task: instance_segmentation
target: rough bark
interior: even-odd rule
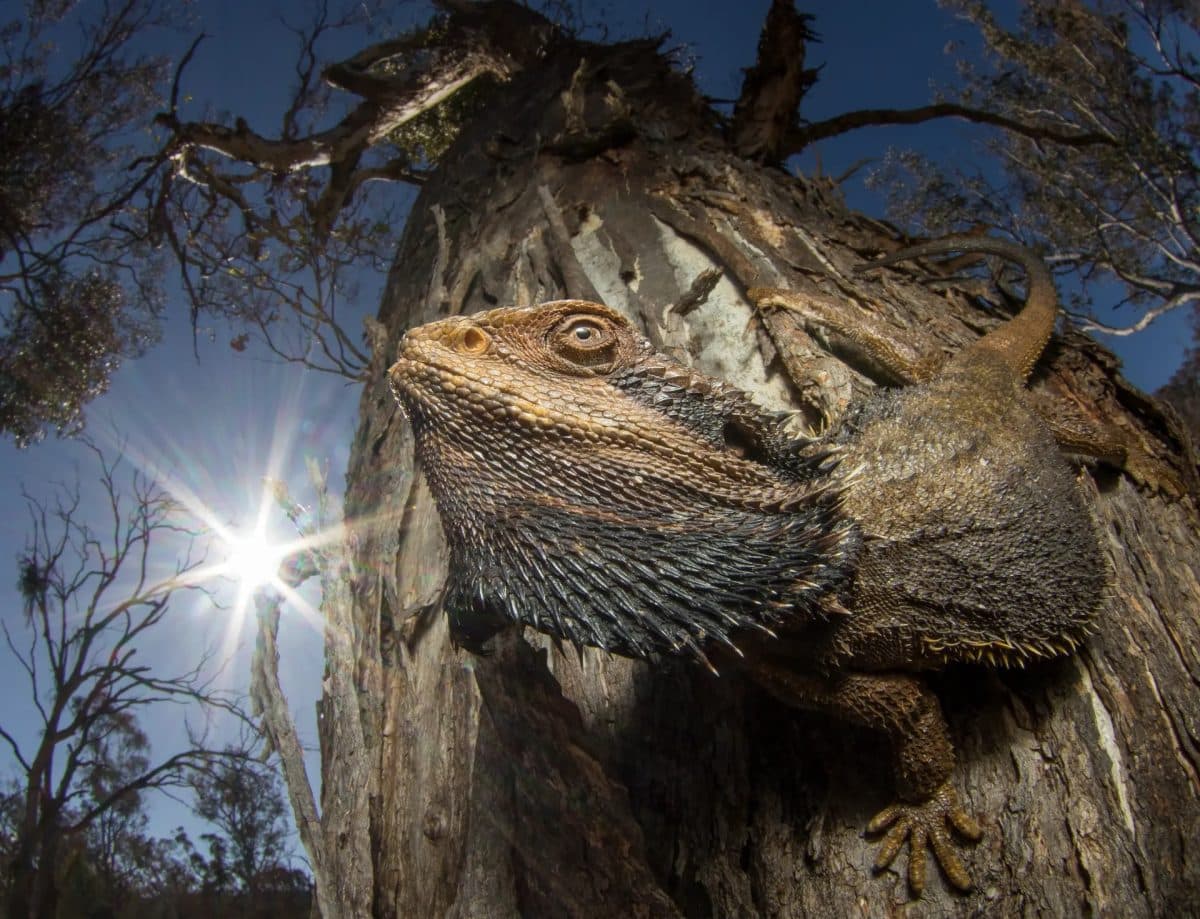
[[[892,793],[883,740],[827,719],[785,708],[734,676],[716,677],[685,661],[636,663],[587,651],[561,653],[532,633],[507,635],[490,658],[453,650],[436,603],[446,561],[438,519],[412,457],[412,438],[378,372],[367,386],[349,474],[347,514],[372,522],[359,528],[355,632],[379,638],[356,646],[360,708],[375,769],[370,792],[376,916],[812,916],[883,915],[899,911],[907,896],[900,874],[871,875],[875,846],[861,830]],[[791,287],[832,297],[892,328],[900,345],[921,352],[955,349],[1004,316],[946,282],[932,286],[854,277],[853,264],[896,243],[890,228],[847,212],[828,189],[737,157],[684,78],[670,70],[650,43],[606,47],[562,46],[500,88],[427,184],[408,221],[379,316],[388,334],[384,364],[405,328],[444,314],[579,295],[581,284],[641,323],[654,341],[780,408],[806,401],[834,411],[872,382],[806,336],[789,314],[753,318],[744,294],[750,284]],[[1115,571],[1109,613],[1080,655],[1019,672],[956,667],[936,681],[960,756],[955,782],[986,828],[985,842],[966,853],[978,888],[964,897],[935,880],[927,886],[923,915],[1179,915],[1200,900],[1200,861],[1189,851],[1200,837],[1200,577],[1197,514],[1192,501],[1170,503],[1109,472],[1084,472]],[[1044,357],[1033,386],[1076,411],[1133,429],[1151,452],[1178,465],[1182,448],[1157,405],[1119,380],[1114,359],[1082,336],[1066,335]],[[715,267],[723,276],[698,307],[686,296],[699,275]],[[784,360],[803,369],[814,384],[799,393],[780,372]],[[324,806],[352,793],[326,765]]]
[[[796,11],[793,0],[773,0],[762,30],[754,66],[746,70],[740,97],[734,108],[730,129],[734,151],[746,158],[775,163],[786,158],[784,144],[795,125],[801,99],[816,80],[818,71],[804,68],[807,42],[817,37],[807,26],[813,17]]]

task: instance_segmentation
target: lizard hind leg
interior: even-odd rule
[[[885,832],[874,867],[878,871],[888,868],[907,841],[908,851],[908,883],[913,896],[920,897],[925,886],[927,849],[932,852],[950,884],[962,891],[970,890],[973,882],[955,844],[959,839],[972,844],[982,837],[978,824],[960,804],[951,780],[954,763],[953,745],[938,700],[918,676],[892,673],[852,673],[826,679],[800,673],[773,661],[755,660],[748,664],[751,678],[775,697],[792,706],[827,712],[850,722],[887,733],[892,744],[897,801],[879,812],[868,824],[868,833]]]
[[[1163,493],[1169,498],[1178,499],[1188,494],[1189,488],[1182,475],[1163,461],[1150,455],[1132,433],[1111,425],[1087,421],[1077,415],[1066,416],[1047,400],[1035,399],[1031,403],[1034,411],[1050,430],[1062,451],[1092,458],[1115,469],[1123,471],[1138,484]]]

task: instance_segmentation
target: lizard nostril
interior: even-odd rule
[[[490,336],[477,326],[469,325],[461,332],[455,343],[456,349],[462,353],[477,355],[485,353],[490,345]]]

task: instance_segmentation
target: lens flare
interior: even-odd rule
[[[228,549],[225,566],[229,576],[237,582],[243,591],[252,591],[273,581],[286,552],[284,548],[271,542],[262,532],[255,531],[249,534],[234,533],[223,539]]]

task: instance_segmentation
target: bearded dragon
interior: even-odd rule
[[[1029,275],[1024,311],[905,388],[876,392],[820,438],[790,434],[782,416],[764,411],[744,393],[656,351],[623,316],[599,303],[565,300],[444,319],[407,332],[389,380],[415,434],[416,448],[443,522],[451,559],[445,605],[456,641],[476,651],[500,628],[521,623],[561,640],[637,658],[685,654],[708,666],[732,664],[788,704],[817,709],[886,733],[892,743],[896,798],[868,827],[883,834],[876,868],[887,867],[907,842],[909,887],[921,895],[928,847],[955,888],[968,890],[972,881],[955,843],[980,839],[980,827],[960,803],[952,782],[954,750],[941,707],[921,674],[963,660],[1008,667],[1071,651],[1094,624],[1109,574],[1087,506],[1049,428],[1028,404],[1024,383],[1053,330],[1057,306],[1053,281],[1042,262],[1024,249],[999,240],[968,236],[898,252],[885,261],[959,250],[992,253],[1020,263]],[[749,294],[762,307],[795,308],[794,294],[756,289]]]

